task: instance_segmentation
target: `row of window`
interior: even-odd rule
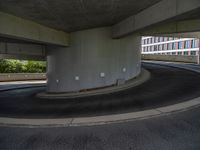
[[[142,47],[142,52],[150,52],[154,51],[169,50],[185,49],[196,48],[200,47],[199,46],[199,40],[197,39],[192,39],[194,40],[183,41],[170,43],[157,45],[149,46]]]
[[[163,53],[159,53],[157,54],[164,55],[183,55],[188,56],[188,55],[192,56],[196,56],[197,55],[197,51],[189,51],[191,52],[187,51],[183,51],[185,52],[171,52]]]
[[[142,40],[142,43],[143,45],[156,43],[169,41],[173,40],[177,40],[181,38],[167,37],[150,37],[152,38],[147,38]]]

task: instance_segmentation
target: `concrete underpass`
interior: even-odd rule
[[[200,122],[199,118],[200,94],[200,68],[198,64],[175,63],[151,61],[141,61],[147,57],[153,59],[158,58],[169,59],[168,56],[141,56],[142,47],[141,42],[143,36],[151,36],[187,38],[200,38],[200,0],[159,0],[121,1],[106,0],[98,1],[87,0],[81,1],[65,0],[50,1],[44,0],[16,1],[18,0],[6,1],[0,0],[0,59],[41,60],[47,62],[47,72],[43,74],[16,74],[0,75],[0,150],[59,149],[87,150],[102,149],[123,149],[153,149],[196,150],[200,149]],[[177,61],[199,62],[199,56],[190,57],[173,56],[170,60]],[[38,78],[43,79],[42,81],[30,81]]]

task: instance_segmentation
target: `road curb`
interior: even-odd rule
[[[183,66],[183,64],[177,64],[179,63],[175,64],[174,64],[170,62],[161,62],[147,61],[143,61],[148,64],[153,64],[158,65],[171,67],[176,68],[178,68],[191,71],[196,73],[200,73],[200,70],[197,70],[188,66]]]
[[[90,91],[83,92],[65,93],[53,94],[55,93],[45,93],[45,92],[37,94],[37,97],[43,99],[62,99],[75,98],[86,97],[100,95],[112,93],[115,93],[121,91],[126,90],[133,87],[137,86],[145,82],[149,79],[150,79],[150,73],[146,69],[142,69],[141,74],[137,77],[128,81],[128,82],[122,85],[115,86],[101,89]]]
[[[200,97],[195,99],[185,102],[168,106],[147,110],[135,112],[120,114],[109,115],[92,117],[81,117],[73,118],[53,119],[25,119],[0,117],[0,126],[9,127],[18,127],[37,128],[42,128],[63,127],[72,127],[85,126],[89,126],[104,125],[114,123],[119,123],[138,120],[147,119],[162,116],[185,111],[200,106]]]

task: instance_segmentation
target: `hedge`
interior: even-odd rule
[[[42,73],[46,72],[46,62],[38,61],[26,61],[12,60],[4,59],[0,59],[0,73]]]

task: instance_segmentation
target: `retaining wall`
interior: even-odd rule
[[[44,73],[4,73],[0,74],[0,82],[5,81],[17,81],[32,80],[45,80],[46,78],[46,74]]]
[[[173,55],[166,55],[150,54],[142,54],[142,59],[145,60],[153,60],[164,61],[179,62],[193,63],[197,63],[198,57],[196,56],[189,56]]]

